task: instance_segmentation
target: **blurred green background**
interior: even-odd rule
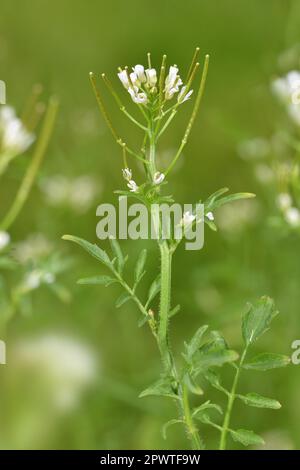
[[[214,233],[207,230],[204,250],[197,252],[179,250],[175,257],[173,284],[173,304],[181,303],[181,312],[174,318],[171,335],[173,349],[179,357],[183,342],[202,324],[208,322],[212,328],[222,330],[233,348],[240,348],[240,319],[246,302],[266,293],[273,297],[281,313],[272,330],[257,346],[257,352],[266,350],[291,355],[291,342],[300,337],[299,301],[300,293],[299,235],[281,236],[266,224],[268,209],[265,188],[254,179],[249,163],[239,157],[237,148],[241,141],[257,136],[269,136],[283,113],[270,91],[270,79],[278,73],[278,56],[299,41],[300,5],[296,0],[189,0],[185,2],[157,0],[150,2],[117,0],[113,2],[72,0],[1,0],[0,33],[0,78],[7,83],[7,102],[20,112],[34,83],[43,83],[46,95],[55,94],[60,100],[59,116],[54,135],[36,184],[23,211],[11,230],[12,242],[17,243],[35,233],[40,233],[51,242],[53,251],[61,252],[63,259],[72,258],[72,265],[60,275],[60,282],[72,295],[63,302],[43,286],[32,293],[32,308],[29,314],[18,312],[10,323],[7,334],[7,365],[0,368],[0,446],[12,448],[86,448],[119,449],[188,448],[184,432],[178,427],[171,428],[166,442],[161,438],[160,427],[175,414],[171,404],[155,398],[138,399],[139,392],[156,379],[160,369],[156,346],[147,328],[137,328],[138,314],[131,302],[116,311],[114,301],[119,294],[118,287],[105,288],[75,285],[77,278],[105,272],[96,261],[61,240],[63,233],[71,233],[95,242],[96,206],[102,202],[115,202],[114,190],[123,188],[121,154],[100,116],[88,79],[88,72],[107,73],[116,84],[116,67],[146,62],[146,53],[151,50],[153,63],[159,65],[163,53],[184,72],[187,68],[196,45],[201,47],[202,56],[209,52],[211,59],[207,85],[199,116],[181,161],[169,184],[170,190],[181,202],[194,202],[227,185],[233,191],[256,192],[255,215],[249,223],[236,213],[234,229]],[[78,341],[93,357],[91,385],[82,392],[73,406],[56,410],[47,384],[47,393],[35,377],[31,381],[17,359],[23,347],[21,343],[46,334]],[[286,369],[263,374],[250,372],[242,377],[241,388],[279,399],[284,406],[278,411],[252,409],[236,403],[233,419],[237,426],[252,429],[264,436],[268,447],[295,448],[300,447],[299,367],[292,365]],[[45,195],[45,182],[59,175],[65,177],[64,184],[86,174],[93,179],[95,197],[78,212],[68,196],[64,204],[50,204]],[[20,157],[1,181],[1,214],[7,208],[17,187],[30,152]],[[191,103],[187,104],[161,144],[161,158],[180,143]],[[134,145],[142,137],[119,112],[111,98],[106,93],[105,101],[122,136]],[[158,270],[159,258],[154,244],[150,244],[145,289]],[[128,240],[121,244],[132,266],[138,253],[148,243]],[[216,434],[203,426],[202,432],[210,449],[217,445]],[[132,167],[139,182],[139,167],[132,163]]]

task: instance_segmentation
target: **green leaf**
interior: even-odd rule
[[[216,199],[220,197],[223,194],[229,191],[229,189],[225,187],[226,188],[222,188],[211,195],[209,196],[205,202],[205,206],[206,210],[209,210],[212,206]]]
[[[148,296],[148,297],[145,308],[147,308],[154,299],[159,292],[160,292],[161,284],[161,279],[159,274],[157,277],[152,283],[149,289]]]
[[[245,446],[252,445],[258,446],[259,445],[264,445],[264,440],[258,435],[251,431],[243,429],[238,429],[240,430],[232,431],[234,430],[229,430],[230,433],[234,441],[239,442]]]
[[[221,381],[219,375],[214,371],[209,369],[205,371],[204,376],[205,378],[212,386],[217,387],[221,386]]]
[[[242,322],[242,330],[243,338],[246,344],[247,345],[251,344],[256,341],[259,337],[269,329],[272,319],[279,313],[275,310],[274,301],[270,298],[265,296],[260,299],[253,305],[249,304],[248,310],[244,316]]]
[[[174,307],[174,308],[170,310],[169,314],[169,318],[170,318],[174,316],[180,311],[181,307],[179,304],[178,305]]]
[[[222,415],[223,414],[223,410],[222,409],[219,405],[212,403],[211,404],[209,400],[207,401],[193,410],[192,417],[197,417],[204,411],[210,409],[214,409],[219,412],[218,413]]]
[[[126,292],[125,292],[121,294],[118,299],[117,299],[115,304],[116,308],[119,308],[132,298],[132,296]]]
[[[123,255],[121,248],[117,240],[113,238],[110,238],[110,242],[113,252],[115,255],[117,259],[118,266],[118,270],[119,274],[122,274],[126,259]]]
[[[112,264],[106,252],[99,247],[95,244],[91,244],[91,243],[81,238],[74,236],[68,235],[64,235],[62,238],[65,240],[71,241],[79,245],[80,246],[92,256],[94,257],[110,268],[112,268]]]
[[[185,380],[185,382],[187,386],[189,391],[194,394],[200,396],[198,395],[203,395],[204,393],[203,389],[193,380],[193,378],[188,375],[186,375]]]
[[[215,366],[219,367],[228,362],[232,362],[237,360],[239,356],[237,352],[227,349],[218,349],[210,351],[204,351],[198,354],[197,355],[194,360],[195,366],[195,373],[197,374],[211,367],[215,367]]]
[[[100,276],[91,277],[87,278],[82,278],[77,281],[78,284],[89,285],[105,285],[105,287],[106,287],[114,283],[118,282],[117,279],[113,278],[109,276],[104,275],[100,275]]]
[[[277,409],[281,408],[281,404],[276,400],[265,397],[262,396],[256,393],[249,393],[245,396],[241,395],[236,395],[239,399],[245,403],[246,405],[259,408],[264,408]]]
[[[145,390],[138,396],[141,398],[147,396],[163,396],[175,399],[179,399],[178,395],[174,392],[174,390],[172,386],[172,379],[170,378],[162,378],[157,381]]]
[[[135,268],[134,274],[135,286],[139,283],[144,274],[144,269],[146,261],[147,255],[147,250],[145,249],[143,249],[140,254],[137,261]]]
[[[185,358],[186,356],[187,362],[191,361],[194,355],[198,350],[200,348],[203,335],[204,335],[208,328],[208,325],[204,325],[198,329],[192,338],[189,342],[190,343],[185,343],[186,353]]]
[[[290,358],[284,355],[272,353],[262,353],[252,358],[248,363],[243,365],[243,369],[249,369],[253,370],[264,371],[273,369],[287,366],[290,362]]]
[[[173,420],[169,420],[167,423],[166,422],[162,428],[162,435],[165,440],[167,437],[167,429],[171,426],[179,423],[184,424],[184,421],[180,419],[171,419]]]
[[[248,193],[244,192],[246,193],[236,193],[226,196],[215,201],[213,205],[213,209],[215,209],[222,206],[222,205],[238,200],[243,199],[247,199],[256,197],[255,194],[251,193]]]

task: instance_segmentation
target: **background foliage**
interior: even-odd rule
[[[145,53],[151,50],[153,62],[160,63],[161,53],[166,53],[170,62],[186,70],[195,46],[211,55],[209,75],[200,115],[169,188],[184,202],[192,202],[226,185],[234,192],[247,191],[256,193],[255,210],[245,219],[236,209],[234,230],[221,230],[216,234],[207,230],[204,251],[190,252],[180,249],[176,254],[173,284],[174,305],[180,302],[182,310],[173,320],[172,343],[174,350],[182,351],[182,342],[204,323],[209,323],[212,329],[221,329],[233,348],[240,348],[240,317],[246,302],[265,294],[272,296],[281,314],[256,349],[291,355],[291,342],[300,337],[299,302],[300,265],[298,259],[300,241],[298,233],[283,234],[267,224],[270,209],[265,189],[257,181],[248,162],[240,158],[237,148],[242,141],[258,135],[270,136],[280,119],[282,110],[270,92],[270,81],[278,72],[278,55],[299,42],[300,2],[284,0],[207,0],[131,2],[116,0],[112,3],[93,0],[29,1],[1,0],[0,35],[0,78],[7,83],[8,102],[21,110],[33,83],[42,82],[46,91],[59,97],[61,105],[56,131],[37,183],[25,208],[11,232],[13,242],[19,242],[32,233],[43,233],[66,258],[72,253],[73,266],[63,274],[63,283],[72,293],[72,299],[62,302],[44,287],[34,292],[32,314],[17,314],[10,325],[7,338],[8,364],[1,367],[1,397],[0,418],[11,429],[6,438],[0,433],[2,447],[41,448],[184,448],[186,444],[184,433],[177,426],[169,430],[166,442],[158,431],[170,416],[169,404],[153,398],[137,399],[138,394],[158,375],[159,360],[149,330],[137,328],[138,314],[131,302],[116,311],[114,304],[117,288],[106,289],[74,284],[78,278],[103,273],[102,268],[91,258],[60,241],[62,233],[74,233],[91,241],[95,240],[96,206],[102,202],[116,201],[112,191],[122,186],[121,154],[99,114],[88,80],[88,72],[107,73],[115,83],[118,65],[146,63]],[[76,338],[91,347],[97,366],[97,377],[72,410],[61,412],[48,420],[48,401],[43,390],[34,400],[37,390],[10,360],[10,352],[21,337],[54,332]],[[264,436],[268,447],[299,448],[299,369],[293,366],[264,375],[248,372],[246,388],[280,400],[283,405],[280,411],[253,410],[237,403],[233,417]],[[97,195],[89,206],[79,212],[74,204],[49,205],[42,189],[44,179],[56,175],[75,178],[83,174],[92,175],[96,182]],[[1,213],[5,209],[19,181],[27,156],[20,157],[1,182]],[[163,143],[162,162],[170,148],[178,146],[187,114],[181,112]],[[135,143],[136,131],[118,112],[112,100],[107,95],[106,102],[122,133]],[[158,268],[158,257],[154,243],[146,272],[150,280]],[[146,243],[126,241],[121,246],[133,259]],[[209,428],[203,428],[210,447],[216,446]]]

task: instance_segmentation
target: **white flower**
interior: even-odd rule
[[[187,226],[191,224],[196,218],[197,217],[190,212],[191,211],[186,211],[185,213],[184,211],[183,217],[180,223],[180,225],[185,226]]]
[[[278,206],[280,210],[284,211],[291,207],[292,203],[292,199],[289,193],[279,193],[277,197],[277,206]]]
[[[127,71],[125,70],[123,70],[118,73],[118,76],[121,82],[126,89],[128,89],[130,85],[128,78]]]
[[[101,183],[92,176],[90,175],[84,175],[71,179],[59,174],[44,179],[42,182],[41,188],[45,195],[48,203],[53,206],[57,206],[64,205],[77,212],[82,213],[89,209],[93,202],[97,194],[101,193]]]
[[[7,232],[3,231],[0,231],[0,251],[4,249],[10,242],[10,236]]]
[[[145,71],[147,79],[147,85],[151,88],[155,86],[157,82],[157,74],[155,69],[153,68],[149,69],[146,69]]]
[[[38,288],[40,286],[42,278],[42,272],[39,270],[34,270],[27,274],[24,281],[24,288],[27,290],[34,290]]]
[[[136,87],[133,88],[128,88],[128,92],[129,92],[131,96],[133,101],[138,104],[146,104],[148,100],[146,93],[142,92],[138,92],[138,88]]]
[[[144,68],[142,65],[138,64],[134,67],[133,66],[133,70],[136,75],[138,80],[141,84],[146,82],[146,77],[145,73]]]
[[[162,173],[158,172],[156,172],[153,177],[153,180],[154,184],[158,185],[162,183],[164,181],[165,177],[166,176]]]
[[[291,207],[287,209],[284,215],[286,220],[292,227],[296,227],[300,226],[300,211],[295,207]]]
[[[287,107],[287,111],[292,120],[298,125],[300,125],[300,71],[290,71],[285,77],[274,80],[271,86],[273,91],[286,106]]]
[[[182,103],[188,100],[192,94],[193,92],[193,90],[191,90],[187,93],[185,95],[186,87],[187,86],[183,86],[178,96],[178,103]]]
[[[272,88],[274,92],[279,98],[288,103],[299,104],[300,102],[300,72],[296,71],[290,71],[285,77],[274,80],[272,84]]]
[[[130,192],[138,192],[138,187],[135,181],[134,180],[130,180],[127,185],[130,190]]]
[[[132,178],[132,173],[131,169],[127,168],[123,169],[122,170],[123,178],[128,181],[130,181]]]
[[[21,120],[17,117],[13,108],[6,106],[0,108],[0,145],[2,153],[6,153],[12,156],[15,156],[27,150],[34,140],[34,135],[27,131]]]
[[[37,262],[46,257],[49,256],[53,249],[52,243],[41,233],[34,233],[29,235],[26,239],[17,243],[13,247],[13,256],[19,263],[24,264],[30,262]]]
[[[78,402],[82,393],[86,387],[91,385],[95,379],[97,374],[97,363],[93,352],[84,344],[71,337],[60,334],[52,333],[44,333],[43,335],[21,340],[14,348],[14,356],[19,367],[23,368],[27,372],[31,373],[30,377],[33,377],[46,385],[47,391],[43,399],[50,399],[54,407],[61,411],[72,409]]]
[[[208,212],[207,214],[206,212],[206,217],[209,219],[207,220],[214,221],[214,216],[212,212]]]
[[[168,100],[172,99],[175,93],[179,92],[179,86],[181,86],[183,82],[178,74],[178,67],[174,65],[170,67],[168,76],[166,77],[165,84],[165,98]]]

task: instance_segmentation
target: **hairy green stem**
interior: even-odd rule
[[[204,445],[201,440],[197,429],[194,424],[193,419],[191,413],[187,385],[183,382],[181,396],[183,416],[188,436],[191,441],[193,450],[200,450],[204,448]]]
[[[233,406],[236,396],[236,391],[240,375],[242,368],[247,352],[247,346],[244,350],[235,373],[232,387],[230,392],[228,396],[228,400],[227,407],[222,427],[219,450],[225,450],[226,448],[227,434],[229,429],[232,410]]]

